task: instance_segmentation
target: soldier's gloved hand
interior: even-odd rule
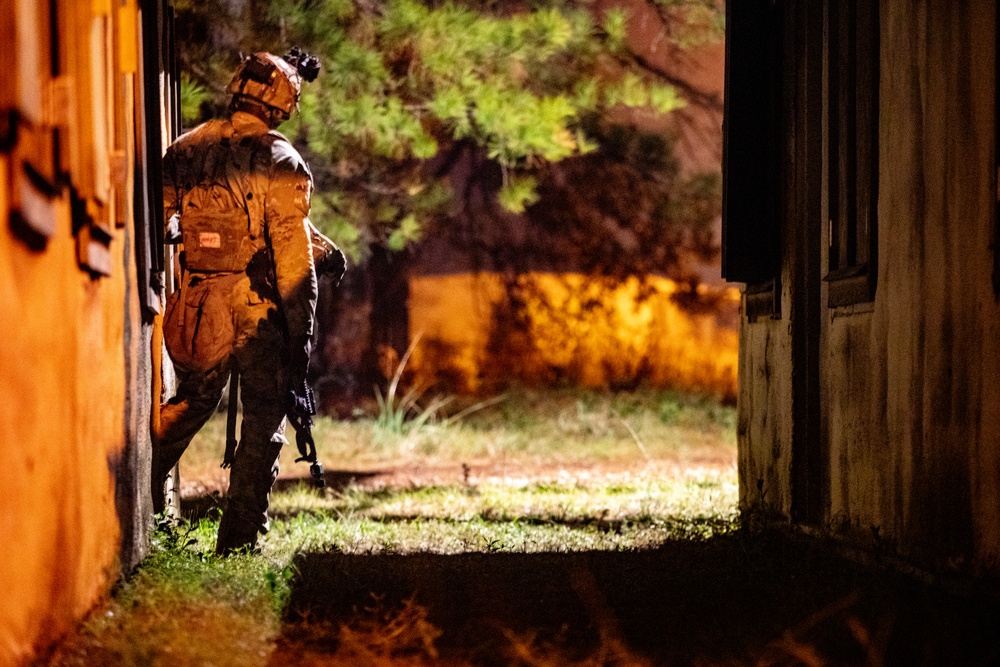
[[[165,242],[168,244],[178,244],[182,242],[182,235],[180,223],[180,219],[179,214],[175,213],[170,216],[165,225]]]
[[[289,372],[290,386],[295,387],[299,387],[305,380],[307,375],[311,350],[311,342],[308,336],[303,336],[299,337],[294,337],[289,344]]]
[[[339,285],[346,271],[346,258],[342,251],[334,246],[333,248],[321,256],[316,262],[316,272],[318,277],[329,276],[334,286]]]

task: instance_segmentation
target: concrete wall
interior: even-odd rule
[[[59,44],[64,54],[85,54],[84,59],[66,56],[64,73],[75,85],[64,109],[43,117],[37,128],[61,127],[63,141],[72,146],[72,161],[54,194],[40,188],[31,203],[13,201],[14,187],[24,187],[25,129],[20,130],[13,150],[0,153],[0,429],[6,441],[0,449],[0,592],[0,665],[27,664],[69,631],[104,596],[123,570],[135,564],[144,553],[150,521],[149,446],[152,364],[151,346],[152,320],[140,308],[134,245],[136,218],[132,204],[136,108],[132,91],[136,78],[136,2],[56,4],[43,0],[37,7],[56,6],[61,30],[72,31],[75,37]],[[45,241],[33,237],[12,223],[14,206],[52,227]],[[94,247],[85,243],[92,224],[110,231],[110,242]],[[47,62],[45,54],[17,51],[17,62]],[[95,30],[102,25],[113,40],[79,39]],[[91,78],[98,67],[107,67],[106,89]],[[0,95],[0,109],[22,103]],[[105,127],[110,133],[85,135],[90,127]],[[44,78],[31,85],[49,86]]]
[[[923,567],[999,571],[1000,539],[1000,309],[993,287],[996,194],[995,109],[996,2],[925,0],[911,3],[881,3],[878,237],[878,286],[873,305],[827,309],[825,283],[820,331],[821,443],[829,473],[824,528],[862,544],[895,552]],[[740,463],[745,506],[754,506],[756,478],[774,481],[786,497],[792,493],[787,438],[791,429],[789,377],[794,371],[790,352],[792,326],[787,322],[748,323],[744,317],[741,334]],[[800,298],[805,286],[791,285],[789,299]],[[823,212],[798,224],[822,224]],[[772,504],[788,517],[790,507],[783,501]]]

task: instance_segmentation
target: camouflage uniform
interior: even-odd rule
[[[154,499],[162,502],[163,482],[199,429],[216,410],[233,365],[239,370],[243,418],[240,443],[231,471],[228,503],[220,527],[217,549],[221,553],[256,544],[258,533],[267,532],[269,492],[277,474],[277,458],[284,440],[283,424],[292,374],[304,375],[317,295],[309,213],[313,178],[298,152],[259,115],[237,110],[227,119],[208,121],[178,139],[168,150],[164,162],[165,202],[168,214],[176,213],[184,243],[181,288],[169,297],[163,334],[179,380],[176,395],[164,405],[156,438],[153,463]]]

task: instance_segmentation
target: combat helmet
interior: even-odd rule
[[[259,52],[244,58],[225,91],[233,96],[232,108],[250,107],[250,111],[267,114],[273,121],[280,122],[288,119],[292,111],[296,108],[301,90],[302,81],[313,81],[318,74],[320,66],[318,59],[303,52],[297,48],[293,48],[282,58],[267,52]]]

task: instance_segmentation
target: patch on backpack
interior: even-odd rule
[[[221,234],[217,232],[208,232],[204,231],[199,233],[198,240],[199,244],[199,248],[204,248],[217,249],[221,248]]]

